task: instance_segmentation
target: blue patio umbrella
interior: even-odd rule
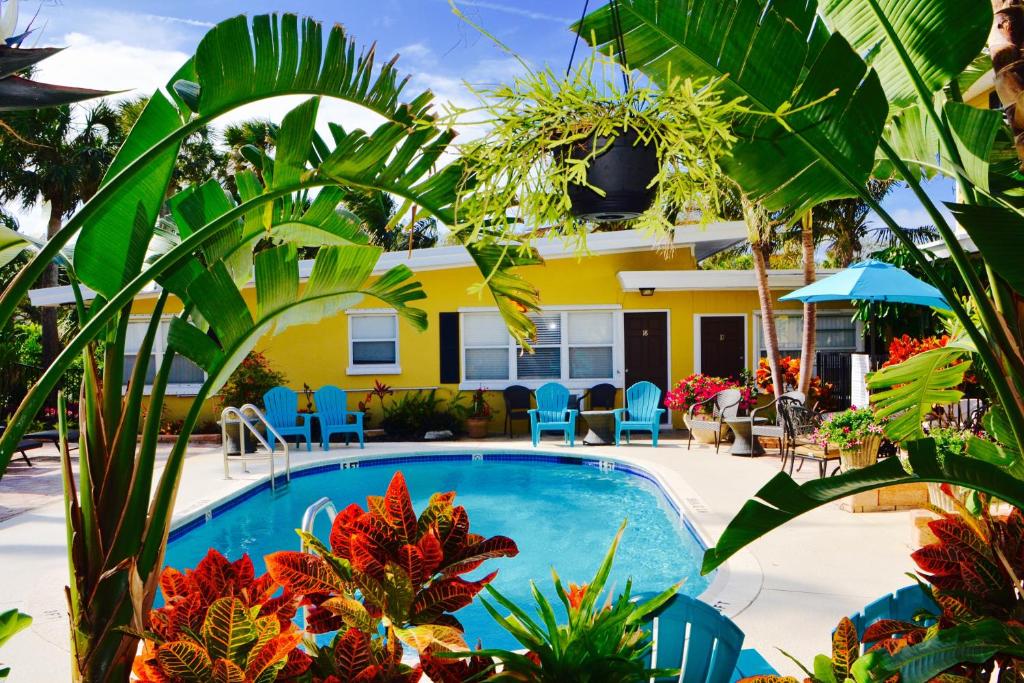
[[[780,300],[797,300],[807,303],[844,300],[872,301],[916,304],[949,311],[950,306],[938,289],[918,279],[896,266],[875,260],[867,260],[855,264],[833,275],[782,296]]]

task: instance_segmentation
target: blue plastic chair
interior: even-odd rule
[[[681,679],[673,677],[654,679],[658,681],[681,681],[685,683],[728,683],[734,679],[745,635],[731,620],[706,603],[678,593],[658,610],[648,617],[648,626],[652,632],[653,647],[648,659],[653,668],[683,669]],[[641,600],[650,599],[654,594],[640,595]]]
[[[282,437],[291,436],[300,436],[305,440],[307,451],[311,451],[311,429],[310,420],[313,414],[298,412],[298,394],[294,391],[285,387],[275,387],[264,394],[264,413],[269,423]],[[267,433],[267,439],[272,450],[276,448],[276,440],[272,433]],[[300,416],[303,424],[297,424]]]
[[[893,593],[883,596],[868,604],[859,612],[850,616],[851,621],[856,629],[859,636],[863,636],[867,628],[876,622],[885,619],[890,619],[913,623],[915,614],[923,611],[933,614],[940,614],[942,610],[921,586],[914,584],[900,589]],[[923,625],[928,626],[933,622],[926,620]]]
[[[652,446],[657,448],[661,416],[665,413],[665,409],[659,407],[661,399],[661,391],[655,384],[645,381],[641,381],[628,388],[625,395],[626,407],[614,410],[615,424],[615,446],[620,445],[621,435],[624,430],[629,444],[631,431],[649,431],[652,435]]]
[[[555,431],[563,433],[566,441],[570,446],[574,446],[578,410],[570,410],[568,407],[570,391],[558,383],[551,382],[543,385],[535,391],[537,407],[527,411],[530,418],[532,442],[534,447],[538,445],[542,431]]]
[[[345,446],[349,446],[351,435],[356,435],[360,444],[360,448],[364,448],[364,433],[363,428],[364,412],[347,410],[347,393],[336,386],[327,385],[317,390],[314,395],[320,427],[323,450],[328,450],[330,446],[330,437],[335,434],[345,434]],[[354,422],[349,422],[350,415],[354,418]]]

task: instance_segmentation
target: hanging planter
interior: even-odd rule
[[[641,142],[638,134],[635,130],[614,131],[613,135],[601,137],[594,135],[569,146],[568,157],[575,160],[588,160],[585,184],[569,183],[567,190],[573,216],[581,220],[597,222],[624,221],[636,219],[651,207],[657,195],[656,189],[652,184],[659,171],[658,151],[654,144]]]
[[[722,100],[717,81],[674,79],[659,88],[633,81],[618,63],[596,52],[562,78],[549,69],[528,72],[509,84],[474,91],[481,104],[476,109],[454,109],[450,123],[464,128],[469,120],[487,127],[482,135],[458,147],[465,165],[454,231],[474,231],[499,240],[513,233],[522,241],[544,231],[582,239],[597,223],[629,221],[631,227],[665,235],[683,218],[710,221],[717,215],[717,202],[726,179],[718,163],[732,147],[730,124],[744,108],[736,101]]]

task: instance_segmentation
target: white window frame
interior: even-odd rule
[[[751,370],[756,372],[764,345],[762,320],[760,310],[755,310],[752,317],[754,332],[752,343]],[[854,324],[856,345],[854,349],[831,349],[843,353],[863,353],[865,348],[865,333],[863,321],[855,319]],[[857,312],[853,309],[832,309],[822,310],[818,309],[816,317],[841,317],[852,318]],[[774,316],[798,317],[802,318],[803,314],[802,310],[793,310],[783,309],[774,311]],[[824,349],[816,348],[816,352]],[[799,349],[796,349],[797,355],[799,355]]]
[[[158,372],[167,348],[167,334],[169,330],[170,321],[177,316],[165,315],[161,317],[161,323],[167,323],[167,326],[161,325],[153,341],[152,355],[154,359],[154,367]],[[168,382],[165,394],[173,396],[197,396],[203,385],[198,383],[174,383]],[[152,315],[134,314],[129,317],[129,324],[149,324],[152,319]],[[129,373],[123,377],[122,393],[127,390],[127,385],[131,378]],[[150,395],[152,390],[152,384],[147,384],[144,388],[144,395]],[[204,379],[209,377],[205,370],[203,373]],[[123,357],[130,354],[124,353]]]
[[[351,376],[368,375],[397,375],[402,373],[400,358],[400,334],[398,317],[396,311],[390,308],[369,308],[365,309],[353,309],[346,311],[347,321],[348,355],[348,363],[346,374]],[[354,341],[352,333],[352,319],[358,317],[386,317],[394,318],[395,324],[395,338],[361,339],[357,341],[384,342],[393,341],[395,349],[395,363],[364,364],[355,364],[353,355]]]
[[[618,305],[575,305],[568,306],[542,307],[539,313],[543,315],[559,314],[561,318],[560,363],[560,378],[518,379],[517,362],[518,345],[511,335],[507,335],[508,361],[508,379],[498,380],[475,380],[466,378],[466,347],[463,327],[465,315],[476,313],[500,313],[496,307],[464,307],[459,309],[460,367],[460,390],[473,390],[480,388],[499,390],[515,385],[535,389],[549,382],[557,382],[572,390],[585,390],[599,383],[609,383],[619,388],[624,388],[624,353],[622,323],[622,308]],[[612,377],[570,378],[569,348],[573,347],[604,348],[606,344],[569,344],[568,315],[572,312],[610,313],[612,317]],[[504,348],[499,346],[479,346],[474,348]]]

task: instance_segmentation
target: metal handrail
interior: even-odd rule
[[[322,512],[326,512],[332,525],[337,515],[337,510],[330,498],[326,497],[321,497],[307,508],[303,516],[301,527],[302,531],[308,534],[312,534],[315,521],[318,515]],[[304,552],[307,551],[309,546],[304,537],[300,543],[300,550]]]
[[[230,420],[239,425],[239,438],[240,454],[233,459],[243,462],[243,472],[248,473],[247,462],[253,460],[269,459],[271,489],[276,491],[275,451],[246,415],[250,415],[263,424],[266,430],[282,445],[285,462],[286,482],[290,482],[290,447],[288,443],[267,419],[262,411],[254,404],[245,404],[240,408],[229,406],[224,408],[221,413],[222,447],[224,466],[224,478],[230,480],[227,429]],[[246,440],[245,435],[247,430],[256,438],[258,445],[266,449],[267,455],[246,456]]]
[[[300,552],[308,552],[310,546],[306,539],[306,535],[312,535],[314,524],[318,515],[322,512],[326,513],[332,526],[337,514],[337,509],[329,497],[322,497],[306,508],[304,513],[301,525],[301,531],[304,532],[301,536],[300,547]],[[308,623],[309,611],[308,605],[303,608],[303,617],[304,623]]]

